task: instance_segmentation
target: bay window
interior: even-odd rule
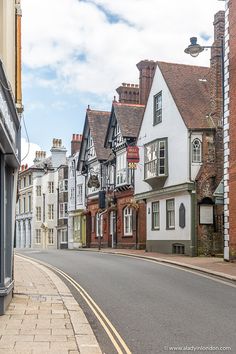
[[[146,145],[145,146],[145,150],[144,171],[144,178],[147,179],[157,177],[167,176],[167,139],[160,139],[152,142]]]

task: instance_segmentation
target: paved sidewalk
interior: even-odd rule
[[[109,248],[105,248],[100,251],[91,248],[89,249],[82,249],[88,251],[94,251],[108,253],[116,254],[127,255],[140,258],[145,258],[160,262],[177,265],[182,267],[200,271],[206,273],[227,279],[232,281],[236,281],[236,263],[228,262],[224,261],[223,258],[211,257],[199,256],[201,257],[192,257],[181,255],[164,254],[153,252],[147,252],[144,250],[113,249]]]
[[[67,286],[61,281],[59,277],[45,267],[34,262],[15,256],[15,295],[5,315],[0,317],[0,354],[23,353],[38,353],[42,354],[51,353],[68,353],[72,354],[76,353],[87,354],[101,354],[101,350],[90,326],[82,310],[73,297]]]

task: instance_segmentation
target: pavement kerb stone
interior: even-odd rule
[[[64,306],[66,309],[69,316],[69,320],[72,325],[73,335],[77,344],[80,353],[87,353],[88,348],[94,347],[91,353],[98,354],[102,354],[102,352],[96,338],[90,325],[83,311],[73,296],[69,289],[61,279],[52,271],[43,265],[38,263],[30,259],[18,256],[25,261],[30,263],[37,267],[42,271],[49,277],[56,288]],[[55,319],[56,322],[60,321],[60,319]],[[84,327],[86,325],[86,332],[85,334]],[[71,305],[73,305],[73,310],[71,310]],[[55,346],[57,346],[57,342],[55,342]],[[58,349],[60,349],[61,341]],[[81,337],[81,343],[79,338]],[[74,350],[71,348],[72,352]],[[55,326],[55,330],[57,329]],[[57,349],[56,347],[53,349]],[[52,329],[53,331],[53,324]]]
[[[89,249],[83,249],[83,251],[92,252],[98,252],[108,254],[121,255],[135,258],[146,259],[154,261],[158,263],[164,263],[177,266],[191,270],[193,270],[210,275],[212,275],[221,278],[225,280],[229,280],[233,282],[236,282],[236,276],[230,275],[224,273],[211,270],[207,268],[200,267],[190,264],[175,261],[163,258],[154,257],[128,253],[124,252],[117,251],[115,252],[103,250]]]

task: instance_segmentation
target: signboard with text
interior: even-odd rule
[[[138,146],[128,146],[127,149],[127,162],[130,163],[138,163],[139,161],[139,150]]]

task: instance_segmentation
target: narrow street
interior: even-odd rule
[[[231,352],[236,353],[235,330],[236,307],[235,300],[235,287],[231,284],[204,277],[197,273],[189,272],[177,268],[127,257],[104,254],[95,252],[75,251],[57,251],[17,250],[17,253],[45,262],[62,270],[69,275],[84,288],[105,314],[126,343],[132,353],[139,354],[166,353],[171,351],[170,347],[175,346],[204,347],[208,346],[219,347],[231,347]],[[90,322],[104,353],[116,353],[112,344],[105,332],[77,292],[73,290],[73,294],[84,310]]]

